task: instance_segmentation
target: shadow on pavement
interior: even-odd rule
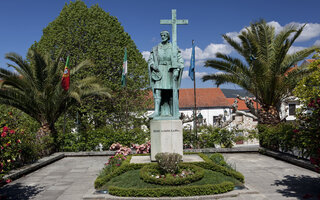
[[[282,180],[276,180],[274,185],[279,186],[287,186],[287,188],[283,189],[278,189],[277,192],[281,193],[283,196],[288,197],[294,197],[298,199],[310,199],[320,200],[320,179],[319,177],[317,178],[309,176],[303,176],[305,175],[299,176],[292,176],[288,175]]]
[[[22,183],[16,183],[18,184],[14,184],[6,185],[0,188],[0,200],[25,200],[30,199],[36,195],[44,190],[44,187],[34,186],[27,186],[20,184]]]

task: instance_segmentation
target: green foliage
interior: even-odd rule
[[[92,151],[96,150],[100,143],[103,147],[103,150],[109,150],[109,147],[114,143],[118,142],[127,146],[131,146],[131,144],[138,144],[145,143],[146,138],[150,138],[150,133],[138,128],[131,129],[127,131],[123,129],[116,130],[111,126],[107,126],[99,128],[94,129],[94,128],[87,130],[81,130],[81,128],[79,133],[75,132],[71,132],[72,125],[66,131],[63,135],[62,123],[58,129],[60,150],[65,151]]]
[[[160,170],[162,174],[166,174],[169,173],[174,174],[178,172],[179,168],[179,163],[181,162],[182,158],[182,157],[180,154],[176,153],[157,153],[155,156],[155,158],[158,164]]]
[[[0,77],[3,81],[0,88],[0,103],[12,106],[24,112],[37,121],[38,121],[41,126],[37,134],[38,143],[42,144],[47,143],[47,138],[42,138],[45,136],[52,136],[54,139],[53,145],[57,145],[57,132],[55,128],[55,123],[59,117],[68,107],[77,103],[80,103],[83,98],[96,95],[110,96],[106,88],[104,88],[99,85],[94,77],[89,77],[76,81],[70,83],[70,87],[68,91],[65,91],[61,86],[61,82],[64,66],[64,62],[61,62],[60,54],[53,58],[48,54],[40,54],[37,50],[28,50],[28,60],[23,60],[22,57],[14,53],[7,53],[6,58],[16,64],[15,65],[7,64],[12,67],[17,71],[14,73],[6,69],[0,68]],[[74,75],[78,70],[85,66],[90,65],[90,61],[83,61],[70,71],[70,76]]]
[[[15,130],[11,129],[10,129],[6,126],[0,126],[0,131],[1,135],[0,142],[0,153],[1,151],[0,158],[0,184],[2,179],[3,175],[15,167],[19,161],[21,153],[21,132],[16,132]]]
[[[2,150],[0,156],[12,156],[12,158],[15,158],[15,162],[11,162],[11,166],[10,169],[22,166],[22,165],[34,162],[36,160],[40,157],[40,152],[43,152],[47,147],[47,143],[40,144],[36,142],[36,132],[39,128],[39,124],[32,118],[23,112],[13,107],[4,105],[0,105],[0,127],[8,127],[16,133],[12,134],[6,134],[6,137],[1,137],[0,141],[2,148],[6,147],[7,142],[11,141],[15,145],[10,145],[10,148],[6,148],[7,153],[5,153]],[[44,139],[49,141],[47,142],[52,142],[49,137]],[[14,142],[19,140],[22,142],[18,144]],[[19,156],[15,156],[15,155],[17,151],[19,152]],[[3,160],[8,160],[7,158]]]
[[[261,146],[267,148],[278,151],[281,150],[285,152],[289,152],[293,151],[293,148],[299,146],[300,141],[297,140],[297,136],[295,132],[293,131],[296,129],[296,125],[292,123],[280,123],[276,125],[258,125],[259,137]]]
[[[214,163],[219,165],[226,166],[227,164],[224,160],[224,156],[223,158],[222,154],[218,153],[215,153],[213,154],[209,157]]]
[[[306,105],[310,103],[311,100],[320,97],[320,67],[319,50],[318,53],[313,56],[318,59],[312,62],[307,66],[310,71],[312,71],[312,73],[302,78],[302,79],[297,85],[293,92],[296,97],[298,97],[301,102]]]
[[[196,137],[194,133],[190,129],[186,128],[183,130],[183,134],[184,146],[186,148],[194,147],[201,148],[213,148],[217,145],[219,145],[226,148],[230,148],[234,145],[232,143],[235,136],[235,132],[232,130],[230,131],[226,129],[223,129],[209,125],[207,125],[199,127],[198,132],[198,137]]]
[[[112,195],[120,196],[125,197],[133,196],[138,197],[157,197],[166,196],[170,197],[181,196],[192,196],[209,195],[223,193],[233,190],[234,186],[234,184],[230,182],[225,182],[218,184],[214,184],[191,186],[183,186],[185,187],[174,186],[162,188],[125,188],[110,186],[109,189],[109,193]]]
[[[226,73],[205,75],[202,81],[213,80],[219,85],[226,83],[233,83],[238,85],[255,95],[258,102],[267,115],[261,115],[259,119],[261,123],[277,123],[281,120],[279,116],[280,104],[283,99],[287,97],[294,88],[298,82],[306,72],[303,67],[288,72],[297,62],[306,58],[316,50],[319,50],[319,47],[312,47],[301,50],[292,54],[287,54],[290,48],[303,31],[304,27],[287,26],[279,33],[275,35],[275,28],[267,23],[263,20],[253,23],[238,35],[240,44],[226,34],[222,36],[244,59],[234,58],[222,53],[216,53],[217,60],[207,60],[205,66],[220,70]],[[272,112],[276,108],[278,112]]]
[[[108,171],[110,170],[106,169],[102,170],[97,179],[95,180],[94,185],[96,189],[101,187],[107,182],[113,178],[128,171],[142,168],[145,164],[130,164],[130,161],[132,157],[132,155],[128,155],[126,160],[122,162],[121,166],[110,172]]]
[[[225,175],[233,177],[243,183],[244,181],[244,177],[241,173],[231,169],[226,168],[220,165],[216,164],[209,158],[205,155],[201,153],[199,153],[199,156],[206,162],[200,162],[192,163],[198,166],[202,167],[209,170],[220,172]]]
[[[144,113],[148,103],[145,99],[148,80],[147,64],[128,33],[126,33],[117,18],[112,16],[97,5],[88,8],[83,1],[71,2],[65,5],[56,19],[43,29],[43,37],[31,47],[43,52],[51,52],[56,56],[61,50],[64,57],[70,54],[70,68],[72,69],[82,60],[90,59],[95,65],[87,67],[78,74],[71,76],[71,83],[84,77],[89,76],[93,76],[100,80],[103,86],[111,89],[112,100],[100,97],[95,97],[87,98],[80,106],[70,107],[69,112],[76,112],[80,115],[79,118],[81,128],[85,130],[90,130],[92,124],[96,129],[107,125],[111,125],[116,129],[124,129],[128,130],[134,127],[140,127],[144,122],[143,113]],[[125,46],[127,48],[128,62],[127,87],[122,89],[121,82],[122,66]]]
[[[194,174],[189,175],[185,177],[180,177],[175,174],[168,173],[162,178],[157,178],[156,176],[152,176],[152,175],[161,173],[161,168],[160,170],[159,166],[153,165],[147,165],[140,169],[140,178],[144,181],[148,183],[150,183],[162,185],[179,185],[188,184],[199,180],[203,178],[204,174],[204,170],[200,167],[191,164],[185,163],[184,163],[179,164],[179,165],[180,173],[183,169],[186,170],[191,170]]]
[[[208,157],[203,154],[198,154],[206,161],[194,163],[200,167],[204,166],[213,171],[205,171],[205,176],[200,180],[189,184],[185,186],[172,186],[168,187],[164,186],[146,183],[139,178],[139,171],[136,169],[140,169],[145,166],[150,166],[149,169],[157,168],[157,163],[145,164],[130,164],[130,160],[132,156],[128,156],[121,166],[109,174],[102,172],[95,182],[95,189],[103,189],[106,185],[110,194],[120,196],[144,196],[149,197],[172,196],[190,196],[205,195],[216,194],[230,191],[234,188],[234,184],[238,184],[237,181],[221,176],[220,172],[225,175],[233,177],[243,182],[244,178],[241,173],[229,170],[221,166],[214,164]],[[195,164],[183,164],[183,166],[187,167]],[[122,185],[124,180],[127,185]],[[131,185],[139,185],[137,187]]]

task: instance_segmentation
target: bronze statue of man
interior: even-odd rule
[[[148,66],[150,82],[151,87],[153,92],[154,100],[154,104],[155,110],[153,114],[148,117],[156,119],[179,119],[178,92],[181,82],[184,65],[180,50],[172,45],[169,41],[170,39],[170,35],[168,31],[163,31],[160,33],[161,39],[161,43],[160,43],[152,49],[148,62]]]

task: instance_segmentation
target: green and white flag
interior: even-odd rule
[[[125,52],[123,62],[123,67],[122,76],[121,83],[124,88],[126,86],[126,82],[127,68],[127,50],[125,47]]]

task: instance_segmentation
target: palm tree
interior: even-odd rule
[[[64,66],[60,55],[54,60],[48,55],[43,55],[35,50],[29,50],[28,55],[28,60],[24,60],[22,57],[15,53],[7,53],[5,58],[11,61],[16,65],[8,64],[9,67],[12,67],[16,70],[13,72],[0,67],[0,80],[2,79],[0,86],[0,104],[10,105],[21,110],[36,120],[40,123],[40,128],[37,133],[37,137],[41,144],[41,139],[44,136],[52,136],[54,139],[54,144],[56,144],[57,134],[55,127],[55,123],[61,114],[65,112],[67,108],[77,103],[81,103],[81,100],[86,97],[96,95],[110,97],[110,95],[107,90],[97,83],[97,79],[93,77],[89,77],[76,81],[70,81],[70,86],[68,91],[65,91],[61,86],[61,82]],[[86,60],[70,70],[70,77],[82,68],[91,65],[90,61]]]
[[[243,31],[238,36],[241,42],[239,43],[227,35],[222,36],[244,59],[235,58],[221,53],[216,54],[217,59],[206,61],[205,66],[223,71],[225,73],[217,73],[204,76],[202,81],[215,80],[218,86],[224,83],[232,83],[236,84],[250,92],[256,96],[256,100],[262,107],[259,112],[259,122],[262,123],[274,124],[280,122],[279,112],[281,101],[289,95],[301,77],[306,71],[300,68],[294,70],[290,69],[299,61],[303,60],[319,48],[315,47],[307,48],[292,54],[288,54],[289,49],[302,32],[304,26],[299,28],[293,25],[287,26],[279,33],[275,35],[275,28],[267,24],[264,19],[252,24]]]

